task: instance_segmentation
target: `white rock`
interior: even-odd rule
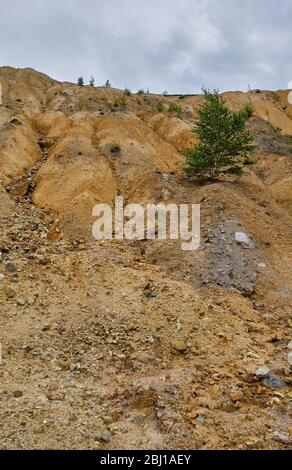
[[[1,272],[0,274],[0,281],[1,283],[4,279],[5,277]]]
[[[290,436],[288,433],[284,432],[275,431],[272,435],[273,439],[284,444],[291,444],[292,441]]]
[[[251,241],[249,237],[245,233],[241,232],[236,232],[235,235],[235,241],[239,244],[244,246],[245,247],[251,247]]]
[[[267,269],[265,268],[267,267],[265,263],[259,263],[258,265],[258,269],[261,270]]]
[[[259,378],[265,378],[269,376],[270,372],[269,368],[264,366],[259,368],[255,371],[255,375]]]
[[[31,306],[35,303],[35,299],[32,297],[28,297],[27,300],[27,304]]]
[[[290,343],[288,345],[288,349],[292,350],[292,341],[290,341]]]
[[[292,353],[291,351],[288,355],[288,362],[291,367],[292,365]]]
[[[162,177],[163,181],[168,182],[172,179],[171,178],[169,174],[163,174]]]
[[[184,108],[184,112],[192,116],[193,116],[194,112],[194,111],[193,107],[189,105],[190,106],[185,106]]]

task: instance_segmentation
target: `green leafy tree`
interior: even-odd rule
[[[187,161],[185,171],[190,175],[194,175],[205,176],[212,180],[216,179],[221,175],[225,173],[234,174],[241,174],[242,170],[243,160],[248,157],[255,151],[254,138],[252,134],[248,129],[246,124],[248,119],[252,114],[252,109],[249,105],[236,112],[229,109],[223,97],[219,95],[219,91],[215,89],[213,93],[203,88],[204,97],[204,101],[198,111],[198,117],[193,131],[199,142],[192,148],[186,150]]]
[[[78,82],[77,82],[79,86],[84,86],[84,80],[82,76],[78,78]]]

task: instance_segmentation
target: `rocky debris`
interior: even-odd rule
[[[5,278],[5,275],[1,273],[0,274],[0,282],[3,282]]]
[[[204,269],[200,277],[204,285],[218,285],[226,289],[239,291],[245,296],[250,297],[256,292],[257,276],[257,266],[258,252],[253,243],[249,239],[248,248],[245,244],[245,249],[241,249],[244,245],[237,243],[235,238],[234,233],[241,233],[236,231],[240,222],[231,218],[224,221],[217,221],[217,224],[212,224],[205,233],[203,231],[202,238],[204,241],[203,248],[205,252],[205,259],[202,264],[206,266],[207,273]],[[238,239],[248,241],[239,237]]]
[[[292,365],[292,353],[291,351],[288,355],[288,362],[291,367]]]
[[[29,187],[29,182],[27,178],[25,177],[20,177],[22,178],[17,178],[12,180],[12,181],[7,189],[10,195],[13,196],[18,196],[23,197],[27,194]]]

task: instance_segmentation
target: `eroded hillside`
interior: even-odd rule
[[[3,100],[0,109],[0,289],[2,361],[0,371],[1,448],[212,449],[285,449],[292,445],[291,392],[292,374],[288,359],[292,337],[291,297],[292,287],[292,111],[287,92],[226,93],[225,97],[233,109],[252,101],[255,112],[249,123],[255,132],[258,148],[253,162],[245,167],[245,175],[210,184],[187,178],[183,172],[184,158],[182,149],[193,143],[192,127],[201,96],[174,97],[140,94],[128,96],[126,106],[121,106],[121,90],[83,87],[68,83],[59,83],[38,72],[2,67],[0,72]],[[113,204],[116,195],[122,195],[127,203],[201,203],[202,239],[199,251],[183,252],[177,241],[94,241],[92,237],[92,208],[97,202]],[[234,236],[239,231],[250,237],[248,246],[237,243]],[[265,365],[270,371],[257,371]]]

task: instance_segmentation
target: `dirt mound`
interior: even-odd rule
[[[123,91],[61,83],[33,70],[4,67],[0,69],[3,100],[0,110],[0,297],[1,315],[1,449],[39,448],[186,449],[284,449],[292,446],[291,395],[292,371],[288,359],[292,325],[292,217],[292,115],[287,92],[254,91],[247,94],[237,92],[224,94],[233,109],[250,102],[256,110],[249,123],[255,134],[259,149],[242,176],[211,184],[188,178],[183,173],[184,157],[182,149],[193,144],[192,123],[202,98],[198,96],[167,97],[148,94],[123,96]],[[201,203],[201,247],[195,252],[183,252],[177,241],[94,241],[91,234],[93,205],[101,202],[113,205],[116,195],[122,195],[126,203]],[[269,367],[264,376],[258,368]]]

